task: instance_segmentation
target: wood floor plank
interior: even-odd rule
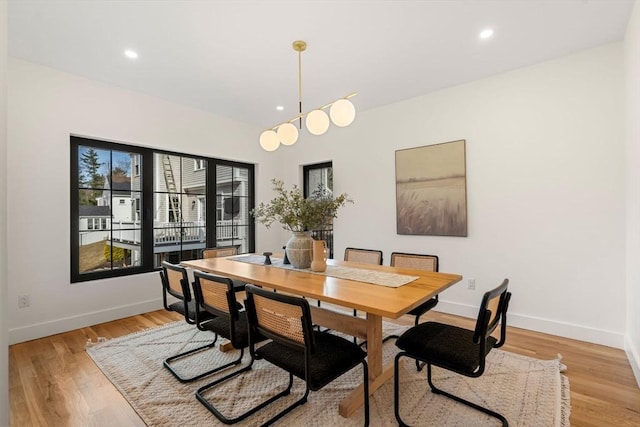
[[[85,352],[87,339],[96,342],[99,336],[109,339],[183,319],[177,314],[160,310],[10,346],[9,351],[10,423],[12,427],[39,426],[73,427],[78,426],[108,426],[137,427],[145,425],[124,398],[102,373]],[[640,427],[640,392],[625,354],[622,350],[530,331],[509,327],[504,350],[541,359],[552,359],[561,353],[571,390],[571,425],[575,427],[610,426]],[[436,312],[429,312],[422,321],[433,320],[472,328],[473,320]],[[408,317],[399,319],[401,324],[412,325],[413,318]]]

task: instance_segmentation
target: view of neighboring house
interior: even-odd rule
[[[81,245],[85,245],[97,242],[103,240],[109,240],[112,221],[116,222],[121,221],[128,222],[132,221],[134,213],[132,209],[134,199],[131,196],[131,185],[130,178],[126,176],[120,176],[114,175],[111,185],[105,176],[103,193],[95,199],[97,205],[81,205],[79,208],[80,230],[86,230],[80,232],[80,237]],[[100,230],[104,231],[102,233],[96,232]]]
[[[161,261],[198,258],[201,250],[207,247],[207,161],[202,159],[159,153],[154,153],[153,217],[155,266],[160,266]],[[128,175],[111,174],[111,180],[105,179],[101,195],[95,198],[96,205],[80,205],[80,247],[102,241],[116,248],[124,249],[129,266],[139,265],[141,254],[141,198],[142,172],[140,155],[131,152]],[[215,216],[216,246],[236,245],[241,253],[248,250],[249,203],[248,170],[236,167],[216,165],[216,187]]]
[[[111,209],[109,205],[96,206],[94,205],[81,205],[79,209],[80,229],[85,231],[80,231],[80,245],[83,246],[100,241],[109,239],[109,231],[111,224]],[[105,233],[96,233],[95,230],[105,230]]]

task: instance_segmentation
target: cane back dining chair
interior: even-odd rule
[[[214,317],[202,320],[197,316],[197,328],[203,331],[210,331],[229,340],[232,346],[241,351],[236,359],[221,365],[209,371],[211,374],[240,364],[244,354],[244,350],[249,344],[247,315],[238,302],[236,296],[237,291],[232,280],[228,278],[214,275],[196,270],[193,275],[195,280],[193,285],[196,302],[208,313]],[[227,417],[206,398],[205,392],[227,380],[251,369],[253,362],[253,357],[246,366],[229,373],[199,388],[195,393],[197,400],[201,403],[221,421],[226,424],[232,424],[242,420],[258,410],[259,408],[245,412],[232,418]],[[256,341],[265,340],[257,336]]]
[[[203,259],[219,257],[233,256],[238,254],[237,247],[235,246],[226,246],[224,247],[206,248],[202,250],[202,257]]]
[[[346,247],[344,255],[344,261],[348,261],[362,263],[379,265],[383,265],[383,252],[379,250],[365,249],[356,248],[350,247]]]
[[[361,263],[378,265],[382,265],[383,261],[383,252],[379,250],[354,248],[352,247],[346,247],[344,254],[344,261],[348,261]],[[357,311],[354,309],[354,316],[357,315]],[[320,301],[318,301],[318,306],[320,306]]]
[[[202,259],[207,259],[212,258],[232,256],[238,255],[238,248],[235,246],[225,246],[221,247],[206,248],[202,250]],[[236,279],[232,279],[236,292],[244,290],[245,285],[246,287],[246,282]]]
[[[435,255],[417,254],[394,252],[391,255],[390,266],[403,268],[407,268],[427,271],[432,272],[439,272],[439,258]],[[415,316],[415,320],[414,325],[418,325],[422,315],[437,305],[438,301],[438,294],[422,304],[408,312],[408,314]]]
[[[381,265],[383,264],[383,252],[380,250],[366,249],[347,247],[344,254],[344,261],[348,261],[362,263],[366,264]],[[352,315],[357,316],[357,311],[355,308]],[[353,340],[357,344],[357,339],[355,336]],[[360,345],[366,344],[366,341],[363,341]]]
[[[165,261],[162,264],[160,275],[163,287],[163,304],[165,309],[169,311],[174,311],[183,315],[185,320],[188,324],[196,325],[196,317],[202,321],[214,318],[213,316],[198,305],[192,295],[191,288],[186,268]],[[206,371],[191,377],[182,377],[172,365],[174,361],[214,347],[216,338],[211,343],[195,348],[189,350],[164,359],[163,364],[180,382],[189,382],[197,380],[210,374],[214,371]],[[172,296],[178,300],[177,302],[169,303],[168,296]]]
[[[439,258],[435,255],[419,254],[396,252],[392,252],[390,259],[390,266],[395,267],[416,269],[433,272],[438,272],[439,268]],[[438,294],[407,313],[408,314],[414,316],[414,326],[418,325],[422,315],[436,306],[439,300]],[[424,366],[424,364],[416,360],[416,367],[419,372]],[[389,339],[398,338],[398,335],[390,335],[384,338],[384,342]]]
[[[494,348],[500,347],[505,343],[507,322],[506,315],[511,295],[507,290],[509,281],[505,279],[498,287],[487,292],[483,296],[474,330],[462,328],[437,322],[425,322],[411,328],[401,335],[395,344],[401,350],[396,356],[394,362],[394,414],[400,426],[406,426],[400,416],[399,379],[399,367],[401,358],[408,357],[425,363],[427,367],[427,381],[433,393],[442,395],[499,419],[503,426],[508,426],[508,422],[504,416],[489,409],[438,388],[432,382],[432,365],[469,377],[479,377],[484,373],[486,356]],[[497,340],[491,335],[500,324],[500,336]]]
[[[362,263],[366,264],[381,265],[383,264],[383,252],[380,250],[366,249],[347,247],[344,254],[344,261],[348,261]],[[357,314],[357,310],[354,309],[354,316],[358,315]]]
[[[290,373],[288,387],[276,397],[289,394],[293,384],[293,376],[305,381],[305,391],[303,396],[270,419],[265,425],[271,424],[306,402],[310,391],[317,391],[361,363],[363,371],[365,427],[369,425],[368,366],[366,360],[366,353],[357,345],[342,337],[314,330],[308,301],[303,298],[276,292],[247,284],[246,290],[247,294],[246,305],[250,328],[250,350],[253,357],[264,360]],[[272,340],[259,347],[256,347],[255,336],[263,336]]]

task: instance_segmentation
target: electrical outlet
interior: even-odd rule
[[[476,288],[476,283],[475,279],[468,279],[468,290],[475,290]]]
[[[18,308],[25,308],[30,306],[30,294],[20,294],[18,297]]]

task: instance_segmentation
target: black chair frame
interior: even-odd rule
[[[311,314],[308,301],[304,298],[279,293],[248,284],[246,288],[247,294],[246,304],[250,327],[250,350],[253,358],[262,359],[256,351],[254,336],[262,336],[275,341],[282,345],[299,351],[304,352],[304,376],[295,375],[305,381],[305,391],[302,397],[285,408],[262,425],[267,426],[272,424],[306,402],[310,392],[319,390],[329,383],[350,370],[358,364],[362,364],[363,370],[365,427],[369,425],[369,402],[368,365],[364,358],[347,369],[336,373],[322,383],[313,386],[309,383],[311,363],[311,356],[316,350],[316,334],[323,334],[314,329],[311,319]],[[287,304],[299,307],[303,313],[301,319],[305,344],[301,343],[278,334],[260,325],[257,318],[254,294]],[[267,402],[256,409],[260,409],[283,396],[289,395],[293,384],[294,373],[289,371],[289,382],[287,388],[279,393]]]
[[[417,326],[420,322],[420,317],[427,312],[435,307],[439,301],[439,296],[437,295],[431,298],[417,307],[409,311],[407,314],[414,316],[414,326]],[[408,253],[400,252],[392,252],[390,259],[390,266],[396,266],[394,261],[397,255],[403,256],[428,257],[434,260],[434,271],[439,272],[439,259],[437,255]],[[415,362],[417,371],[421,371],[425,365],[425,364],[417,360]],[[397,335],[393,334],[383,338],[383,343],[390,339],[396,339],[400,337]]]
[[[163,261],[160,275],[163,287],[163,304],[165,309],[169,311],[175,311],[183,315],[185,320],[188,324],[195,325],[198,315],[204,321],[206,317],[192,296],[188,276],[186,270],[182,267]],[[213,373],[216,370],[209,370],[190,377],[183,377],[173,368],[172,363],[175,361],[189,356],[215,347],[217,339],[217,334],[211,343],[203,345],[167,358],[163,360],[163,364],[172,374],[175,378],[184,383],[196,381]],[[182,276],[180,281],[181,293],[171,287],[167,274],[167,270],[171,270],[178,273]],[[168,303],[167,294],[181,300],[171,304]]]
[[[409,427],[401,418],[399,404],[399,364],[401,357],[407,357],[425,363],[427,367],[427,380],[432,392],[436,394],[440,394],[482,412],[499,419],[504,427],[508,427],[508,421],[503,415],[438,388],[432,382],[432,365],[446,369],[468,377],[480,377],[484,372],[486,364],[485,359],[491,348],[499,348],[505,343],[507,322],[506,314],[511,295],[507,290],[509,280],[505,279],[500,286],[484,294],[473,335],[473,342],[478,348],[478,367],[473,372],[469,372],[452,364],[438,363],[434,361],[406,351],[402,351],[397,354],[394,361],[394,415],[400,426]],[[500,324],[500,339],[487,350],[487,340]],[[492,313],[487,307],[489,301],[499,296],[500,297],[496,312]]]
[[[345,247],[344,260],[346,261],[350,261],[346,258],[348,258],[348,254],[350,251],[357,252],[376,254],[379,255],[379,261],[376,265],[383,265],[383,252],[380,250],[371,249],[367,249],[351,247],[347,247],[346,249]]]
[[[247,320],[245,311],[240,311],[241,305],[237,302],[236,295],[237,289],[232,279],[194,270],[194,292],[196,300],[208,313],[216,316],[214,320],[197,321],[197,327],[202,331],[213,330],[217,335],[221,335],[230,340],[233,347],[240,350],[239,358],[211,370],[211,374],[240,364],[244,355],[244,350],[248,345],[248,328],[246,324]],[[198,401],[202,404],[222,422],[226,424],[234,424],[246,418],[276,399],[270,399],[255,408],[249,410],[233,418],[229,418],[220,411],[204,396],[205,392],[234,377],[251,370],[254,361],[252,357],[247,365],[199,388],[195,394]],[[208,280],[226,285],[226,297],[228,312],[207,303],[202,290],[202,280]],[[245,323],[244,335],[238,330],[241,323]],[[228,328],[221,324],[226,321]],[[264,340],[263,336],[259,337],[258,341]]]
[[[344,260],[348,262],[348,253],[351,251],[356,252],[376,254],[379,255],[379,259],[377,265],[383,265],[383,251],[379,250],[371,249],[367,249],[351,247],[346,247],[344,254]],[[366,340],[364,340],[358,345],[365,347],[366,345]],[[357,316],[357,310],[353,308],[353,316]],[[357,343],[357,337],[353,337],[353,343]],[[319,302],[317,306],[320,306]],[[356,262],[358,261],[353,261]]]

